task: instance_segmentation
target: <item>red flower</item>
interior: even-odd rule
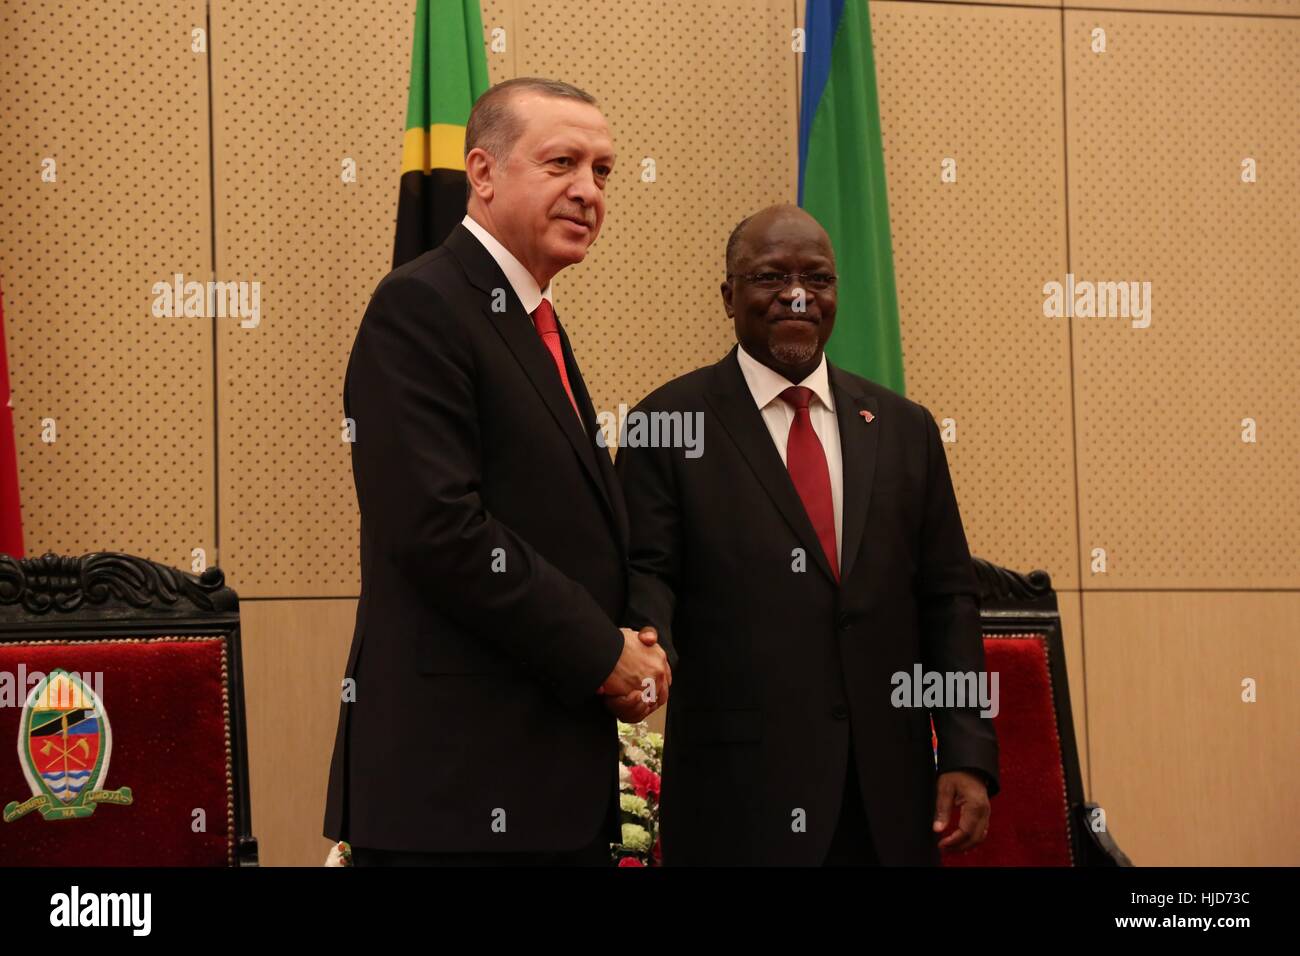
[[[662,866],[661,836],[658,836],[652,850],[652,858],[655,864]]]
[[[635,765],[630,768],[630,777],[637,797],[645,798],[648,793],[652,794],[657,802],[660,791],[660,779],[659,775],[640,765]]]
[[[634,857],[623,857],[619,860],[618,867],[643,867],[646,865]]]

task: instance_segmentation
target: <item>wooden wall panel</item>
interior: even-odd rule
[[[359,588],[357,513],[348,445],[342,439],[342,387],[350,347],[374,287],[391,267],[402,137],[405,124],[414,5],[406,0],[371,0],[343,5],[255,0],[215,0],[213,8],[218,271],[224,276],[260,280],[262,322],[254,329],[233,322],[222,327],[217,358],[222,562],[234,586],[247,596],[355,595]],[[488,31],[511,13],[504,3],[487,4],[483,19]],[[503,79],[504,57],[489,57],[491,79]],[[343,159],[356,161],[357,181],[343,182]]]
[[[262,865],[323,865],[331,843],[322,836],[325,792],[337,724],[342,681],[353,631],[357,602],[352,599],[258,600],[241,602],[241,614],[253,832],[258,839]]]
[[[1059,10],[1062,4],[1062,0],[998,0],[998,6],[1020,6],[1053,8]],[[923,2],[936,3],[943,3],[968,6],[972,5],[970,0],[923,0]]]
[[[62,2],[4,4],[0,9],[0,99],[6,111],[0,134],[0,267],[27,554],[121,550],[189,569],[192,549],[203,548],[208,563],[215,563],[213,502],[212,319],[154,316],[154,284],[211,279],[206,54],[191,52],[191,29],[204,25],[204,4],[194,0],[160,6],[147,0],[99,4]],[[43,441],[45,419],[53,420],[55,441]],[[47,159],[53,162],[54,181],[42,181]]]
[[[1045,277],[1065,272],[1066,235],[1059,12],[1039,9],[1013,9],[910,2],[873,2],[871,6],[908,395],[927,405],[938,420],[954,419],[957,439],[946,448],[971,549],[982,557],[1022,569],[1048,569],[1058,588],[1077,587],[1068,327],[1042,318],[1040,290]],[[941,183],[941,162],[950,157],[957,162],[957,182]]]
[[[1105,808],[1112,833],[1137,865],[1300,865],[1300,835],[1293,823],[1296,793],[1300,785],[1300,673],[1296,666],[1296,640],[1300,633],[1300,593],[1121,593],[1088,591],[1083,593],[1091,762],[1092,796]],[[1257,681],[1257,703],[1242,702],[1243,678]]]
[[[1296,267],[1300,233],[1300,23],[1289,19],[1066,12],[1071,268],[1080,281],[1150,282],[1151,319],[1075,318],[1073,324],[1084,588],[1272,588],[1300,586],[1300,374],[1300,271]],[[1108,53],[1092,53],[1089,38],[1095,24],[1107,31]],[[1092,549],[1106,549],[1107,571],[1091,574]],[[1258,182],[1242,182],[1242,162],[1256,160]],[[1257,422],[1257,443],[1241,441],[1246,417]]]
[[[1069,9],[1109,9],[1125,11],[1168,13],[1204,13],[1245,16],[1300,17],[1300,0],[1064,0],[1064,8]]]
[[[234,587],[246,596],[356,594],[357,523],[348,445],[342,441],[342,381],[352,340],[373,287],[389,268],[409,67],[412,5],[401,0],[340,5],[221,0],[213,3],[214,93],[218,273],[262,282],[261,321],[255,329],[230,324],[218,337],[219,502],[222,562]],[[357,164],[357,183],[342,182],[343,159]]]

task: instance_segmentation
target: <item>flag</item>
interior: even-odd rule
[[[403,143],[401,175],[394,254],[394,268],[439,245],[466,213],[466,181],[464,171],[464,140],[466,123],[473,103],[489,87],[479,0],[417,0],[406,126]]]
[[[885,170],[867,0],[807,0],[799,128],[799,205],[824,225],[834,247],[839,278],[837,323],[826,350],[837,365],[904,394],[904,373],[888,211]]]
[[[0,553],[22,558],[24,554],[16,449],[7,361],[7,351],[3,318],[3,297],[0,293],[0,395],[6,399],[0,410]]]

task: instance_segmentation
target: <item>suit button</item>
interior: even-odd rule
[[[847,707],[841,705],[837,705],[832,708],[831,715],[838,720],[843,720],[848,718],[849,714]]]
[[[849,616],[845,614],[840,615],[838,626],[841,631],[847,631],[851,629],[851,622]]]

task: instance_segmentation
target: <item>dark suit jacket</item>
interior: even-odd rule
[[[680,449],[622,447],[617,461],[632,528],[627,626],[654,624],[676,665],[667,718],[661,816],[664,863],[821,864],[839,816],[848,759],[856,759],[876,851],[884,864],[930,864],[939,860],[931,830],[936,775],[927,710],[894,708],[892,675],[921,663],[926,671],[982,671],[984,663],[974,574],[937,426],[926,408],[874,383],[829,366],[843,457],[842,583],[837,586],[793,484],[750,393],[733,350],[723,361],[673,380],[648,397],[638,411],[703,412],[704,453],[689,460]],[[979,717],[974,710],[935,710],[940,771],[968,768],[985,772],[996,792],[997,746],[990,721]],[[807,555],[807,571],[794,571],[794,548]]]
[[[615,623],[625,604],[627,519],[608,453],[596,445],[597,428],[591,403],[567,339],[560,331],[568,376],[588,423],[585,434],[564,391],[554,363],[498,265],[474,235],[459,225],[442,246],[391,272],[377,287],[357,334],[347,370],[343,404],[356,429],[351,461],[361,516],[361,594],[346,676],[355,680],[355,702],[342,702],[328,788],[324,833],[360,846],[428,852],[565,851],[589,845],[608,821],[615,841],[617,814],[605,816],[618,788],[616,724],[595,693],[622,653],[623,640]],[[505,312],[493,312],[493,290],[505,290]]]

